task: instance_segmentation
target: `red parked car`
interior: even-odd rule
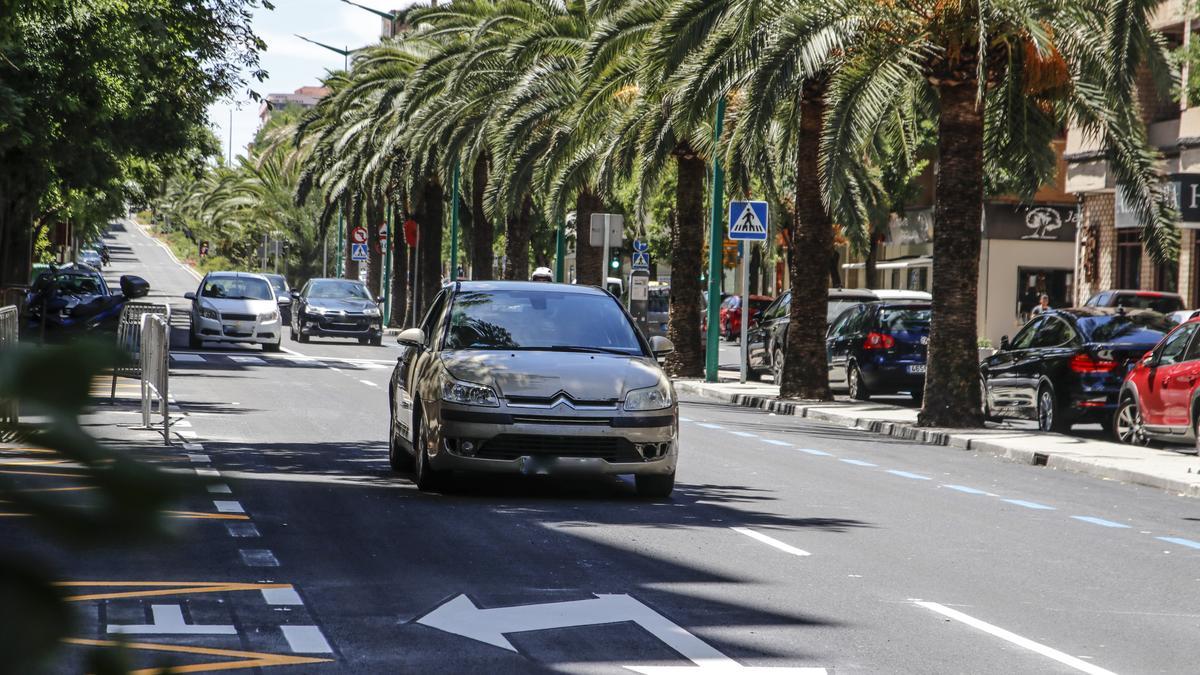
[[[722,302],[719,311],[719,326],[722,336],[729,341],[735,341],[739,339],[741,328],[742,301],[740,295],[731,295]],[[773,302],[773,298],[761,295],[750,295],[749,317],[751,324],[755,322],[764,309]]]
[[[1118,442],[1143,444],[1154,440],[1198,446],[1198,424],[1200,420],[1200,319],[1193,319],[1176,327],[1168,334],[1130,370],[1122,386],[1113,426]]]

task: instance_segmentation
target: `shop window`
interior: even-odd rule
[[[1140,275],[1142,251],[1141,234],[1140,230],[1122,230],[1118,232],[1116,263],[1115,288],[1122,289],[1141,289]]]
[[[1070,269],[1050,268],[1033,268],[1019,267],[1017,275],[1019,287],[1017,291],[1018,304],[1017,309],[1017,318],[1022,321],[1028,320],[1032,315],[1032,311],[1040,302],[1040,295],[1048,295],[1050,307],[1055,308],[1070,307],[1073,303],[1074,283],[1074,274]]]
[[[912,267],[907,269],[907,290],[916,290],[923,291],[927,289],[928,277],[930,268],[922,266],[923,267]]]

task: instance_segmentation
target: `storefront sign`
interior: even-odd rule
[[[1168,174],[1163,183],[1163,196],[1181,215],[1180,228],[1200,229],[1200,174],[1188,173]],[[1142,226],[1136,215],[1131,209],[1125,196],[1126,192],[1123,186],[1118,185],[1116,190],[1115,207],[1115,228],[1136,228]]]
[[[924,244],[932,242],[933,222],[933,214],[932,209],[920,209],[908,211],[902,216],[894,213],[890,215],[888,225],[888,233],[886,243],[891,245],[910,244]]]
[[[984,237],[990,239],[1073,242],[1075,238],[1078,216],[1077,208],[1070,207],[1042,205],[1008,204],[987,204],[985,208],[984,225]]]

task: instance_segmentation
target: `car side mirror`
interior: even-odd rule
[[[135,275],[122,275],[119,281],[122,294],[128,299],[143,297],[149,294],[150,288],[150,284],[144,279]]]
[[[277,299],[277,303],[281,306],[290,306],[292,303],[292,298],[288,296],[279,296]]]
[[[416,328],[409,328],[399,333],[397,339],[397,343],[403,346],[410,347],[420,347],[424,345],[425,341],[425,335],[422,329]]]
[[[1010,347],[1009,336],[1005,335],[1000,338],[999,349],[1002,351],[1007,351]]]
[[[1149,368],[1155,367],[1156,363],[1155,354],[1151,352],[1146,353],[1141,360],[1142,366]]]
[[[375,298],[375,302],[378,304],[383,304],[385,301],[385,297],[381,296],[377,296],[379,297]]]
[[[299,298],[301,293],[297,290],[293,289],[289,291],[289,293],[290,297],[295,298]]]
[[[188,300],[193,300],[193,302],[196,298],[196,294],[193,292],[188,292],[184,294],[184,298]]]
[[[649,341],[652,352],[656,358],[660,358],[674,352],[675,348],[672,341],[665,337],[661,336],[652,336]]]

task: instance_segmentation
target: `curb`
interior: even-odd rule
[[[959,433],[946,430],[921,428],[905,423],[863,418],[813,409],[828,406],[828,402],[809,404],[756,395],[733,394],[714,391],[697,381],[676,381],[675,386],[678,391],[735,405],[824,422],[928,445],[941,446],[990,455],[1012,462],[1069,471],[1107,480],[1120,481],[1159,489],[1188,497],[1200,497],[1200,485],[1155,475],[1102,465],[1092,461],[1049,452],[1043,452],[1011,447],[993,440],[967,437],[969,430]]]

